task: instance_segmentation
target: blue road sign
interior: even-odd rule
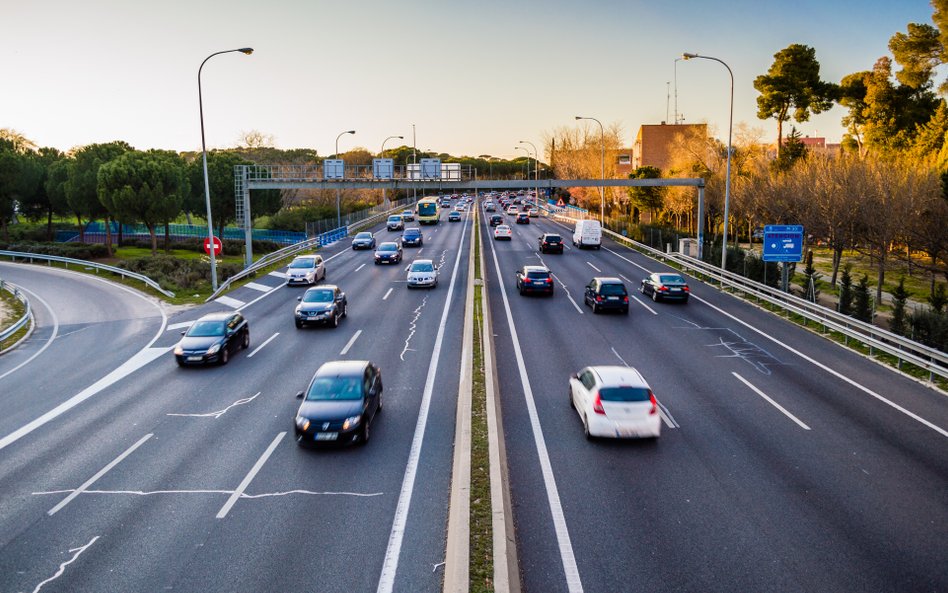
[[[804,229],[802,225],[766,225],[764,229],[763,246],[763,254],[762,259],[766,261],[785,262],[802,262],[803,248],[803,235]]]

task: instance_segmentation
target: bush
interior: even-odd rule
[[[853,290],[851,272],[852,264],[846,264],[841,275],[840,282],[838,302],[838,313],[849,316],[852,312],[853,298],[854,297]]]
[[[911,293],[904,288],[904,277],[902,277],[897,287],[893,292],[893,310],[890,325],[890,331],[899,335],[905,335],[906,329],[906,316],[905,308],[906,302]]]
[[[870,298],[868,276],[864,274],[856,286],[853,291],[854,300],[852,316],[861,321],[870,323],[872,319],[872,303]]]
[[[48,243],[26,242],[15,242],[7,244],[0,243],[0,249],[14,251],[39,254],[88,260],[107,257],[108,255],[105,245],[97,244],[71,243]]]
[[[164,254],[159,255],[125,260],[119,263],[118,267],[150,277],[161,285],[165,289],[177,292],[182,290],[186,291],[198,289],[201,285],[211,282],[209,260],[182,259]],[[221,280],[226,280],[243,269],[240,264],[227,263],[218,265],[217,269]]]
[[[948,315],[929,309],[929,310],[917,312],[909,316],[911,328],[911,339],[944,352],[948,352]]]

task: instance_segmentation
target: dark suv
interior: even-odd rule
[[[382,384],[380,368],[369,361],[346,361],[325,362],[316,372],[305,391],[300,391],[296,397],[303,400],[294,419],[294,428],[297,441],[301,445],[321,443],[351,443],[366,444],[370,437],[370,429],[377,414],[382,408]]]
[[[560,235],[551,233],[545,233],[539,237],[539,251],[542,253],[558,253],[562,254],[564,249],[562,237]]]
[[[518,292],[522,295],[529,293],[537,293],[546,294],[552,297],[554,289],[554,283],[552,275],[549,269],[544,266],[530,265],[526,265],[517,271],[516,276]]]
[[[504,220],[502,216],[498,214],[492,214],[489,219],[489,224],[491,227],[496,226],[502,224]]]
[[[594,277],[585,288],[584,302],[591,307],[594,314],[606,310],[618,310],[625,314],[629,313],[629,298],[627,289],[619,278],[611,277]]]

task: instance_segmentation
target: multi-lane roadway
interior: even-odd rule
[[[948,591],[948,563],[943,549],[948,531],[948,402],[943,394],[694,280],[688,305],[654,303],[633,291],[630,315],[594,315],[582,302],[583,287],[594,276],[618,276],[633,290],[647,272],[663,266],[607,240],[600,252],[573,249],[563,223],[544,218],[514,227],[511,242],[495,242],[484,220],[466,213],[462,221],[424,228],[424,248],[406,248],[403,265],[374,266],[371,251],[351,251],[345,241],[324,250],[329,283],[338,283],[349,296],[349,316],[335,329],[295,329],[291,312],[303,288],[285,286],[279,274],[261,277],[214,303],[177,312],[123,288],[75,273],[0,263],[0,275],[29,290],[39,328],[24,345],[0,361],[0,591],[439,591],[442,581],[470,243],[480,233],[522,589],[527,592],[626,591]],[[325,450],[301,449],[293,440],[295,397],[322,362],[337,359],[369,359],[382,368],[385,404],[367,446]],[[568,375],[590,364],[632,365],[642,372],[659,399],[664,431],[656,442],[587,440],[566,396]],[[170,352],[182,328],[208,311],[239,308],[250,321],[251,346],[222,367],[178,369]],[[514,271],[524,264],[546,264],[556,276],[554,297],[520,297],[514,288]],[[412,291],[405,286],[405,265],[416,256],[441,263],[438,288]],[[558,232],[568,239],[564,255],[537,254],[540,232]],[[377,228],[379,240],[399,234]]]

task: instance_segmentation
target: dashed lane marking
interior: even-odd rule
[[[253,282],[249,282],[243,286],[261,292],[268,292],[271,288],[271,287],[257,283]]]
[[[240,307],[244,306],[244,302],[228,296],[224,295],[217,298],[215,301],[235,309],[239,309]]]

